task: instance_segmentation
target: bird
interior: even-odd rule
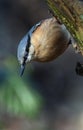
[[[42,20],[33,26],[23,37],[19,43],[17,50],[17,57],[19,62],[21,66],[21,70],[20,75],[22,76],[24,72],[26,64],[32,61],[43,62],[47,62],[51,61],[55,59],[62,54],[63,54],[63,52],[67,49],[71,42],[71,36],[69,32],[65,26],[65,25],[59,22],[55,17],[50,17],[52,18],[47,18],[43,20]]]

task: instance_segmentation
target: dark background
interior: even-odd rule
[[[46,129],[67,130],[83,130],[82,124],[83,122],[83,77],[76,75],[75,68],[77,60],[83,62],[83,58],[80,54],[76,54],[75,51],[71,45],[65,52],[64,54],[59,57],[59,58],[52,62],[46,63],[39,63],[35,62],[31,63],[32,71],[34,72],[28,72],[26,79],[27,83],[29,79],[29,82],[33,83],[32,88],[38,92],[43,98],[45,103],[44,102],[43,108],[40,113],[38,118],[33,121],[30,120],[24,117],[19,118],[21,117],[18,116],[10,118],[8,114],[4,116],[1,117],[1,120],[4,120],[5,124],[7,124],[7,130],[13,130],[13,129],[17,130],[32,129],[34,128],[39,129],[43,129],[48,128]],[[42,0],[29,0],[31,1],[25,0],[0,0],[0,85],[2,81],[4,78],[3,82],[5,83],[4,75],[2,79],[2,74],[6,72],[7,70],[3,68],[3,64],[12,57],[10,63],[10,65],[13,60],[13,56],[16,61],[17,70],[17,75],[19,76],[18,72],[19,66],[17,59],[17,47],[19,43],[20,40],[32,26],[41,20],[45,18],[51,17],[51,15],[48,10],[47,4]],[[28,68],[28,64],[26,69],[27,70]],[[11,68],[14,69],[14,66]]]

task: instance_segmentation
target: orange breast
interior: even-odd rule
[[[52,18],[47,19],[42,22],[41,26],[40,26],[36,29],[35,33],[32,34],[31,42],[33,45],[35,49],[35,60],[40,61],[47,62],[45,61],[50,61],[56,58],[64,52],[68,46],[69,38],[69,34],[67,34],[68,32],[65,27],[64,25],[60,25],[54,17]]]

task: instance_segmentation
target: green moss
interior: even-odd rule
[[[73,1],[73,4],[76,5],[76,9],[74,11],[74,7],[72,11],[72,5],[70,8],[70,4],[68,5],[67,6],[67,1],[65,2],[66,1],[62,1],[56,0],[58,1],[54,0],[47,0],[48,5],[50,9],[54,16],[57,16],[60,21],[65,25],[75,40],[76,40],[78,48],[79,48],[82,54],[83,54],[83,21],[82,23],[83,18],[83,14],[79,15],[80,14],[75,11],[79,11],[78,8],[81,7],[78,3],[75,3],[78,1]],[[83,12],[83,9],[80,10]],[[79,18],[80,16],[81,20]]]

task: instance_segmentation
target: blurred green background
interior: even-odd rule
[[[79,61],[83,62],[83,58],[80,54],[76,55],[71,45],[64,54],[54,61],[47,63],[41,63],[33,62],[27,65],[25,72],[22,78],[19,75],[19,71],[20,67],[17,58],[17,47],[20,40],[33,25],[38,22],[42,19],[47,18],[52,16],[49,13],[48,8],[45,1],[37,0],[29,0],[31,1],[25,0],[0,0],[0,130],[33,130],[31,129],[38,130],[83,130],[83,77],[76,75],[75,70],[76,62]]]

